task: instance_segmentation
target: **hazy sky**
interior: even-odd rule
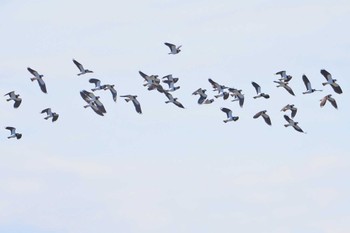
[[[13,233],[91,233],[100,232],[147,233],[232,233],[350,233],[350,190],[348,179],[350,174],[349,107],[350,32],[347,25],[350,20],[350,1],[248,1],[159,1],[65,1],[11,1],[1,0],[0,5],[1,52],[0,61],[1,94],[14,90],[23,98],[22,106],[15,110],[4,96],[0,104],[0,232]],[[114,104],[109,91],[97,92],[108,111],[104,118],[83,107],[84,103],[78,92],[82,89],[92,89],[89,78],[98,78],[104,83],[115,84],[119,95],[137,94],[144,114],[137,114],[132,105],[120,98]],[[231,87],[242,89],[246,99],[244,107],[240,108],[237,103],[218,99],[211,105],[197,105],[198,97],[190,95],[200,87],[206,89],[210,98],[213,94],[208,78]],[[165,104],[166,96],[145,88],[138,70],[161,77],[170,74],[179,78],[180,89],[173,94],[187,109],[181,109],[172,104]],[[307,135],[283,126],[286,122],[280,109],[288,103],[299,107],[295,119]],[[289,83],[296,94],[295,98],[274,84],[275,72],[285,70],[294,77]],[[337,79],[344,93],[338,96],[329,86],[320,85],[326,80],[319,72],[325,68]],[[37,82],[31,82],[27,66],[43,74],[49,94],[41,93]],[[314,88],[324,90],[307,96],[301,94],[305,89],[301,76],[306,73]],[[252,99],[255,92],[250,81],[259,82],[264,92],[270,93],[271,99]],[[45,121],[40,111],[48,107],[61,115],[57,122]],[[219,107],[228,107],[241,118],[236,122],[222,123],[226,116]],[[320,98],[331,93],[338,103],[339,109],[334,109],[328,102],[324,108],[319,107]],[[252,119],[255,113],[266,108],[272,120],[272,126],[266,125],[262,119]],[[164,41],[183,45],[181,53],[169,56]],[[73,57],[95,73],[81,76],[76,75],[79,71],[72,61]],[[15,126],[23,135],[22,140],[8,139],[7,126]]]

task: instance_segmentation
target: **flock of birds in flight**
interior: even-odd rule
[[[162,77],[162,81],[157,75],[148,75],[140,71],[139,72],[145,83],[143,84],[149,91],[156,90],[166,96],[168,100],[164,103],[172,103],[180,108],[185,108],[171,93],[179,89],[181,86],[175,86],[179,79],[169,75]],[[117,92],[114,85],[108,84],[101,84],[100,79],[92,78],[88,81],[95,85],[91,90],[92,92],[85,90],[80,91],[80,95],[85,102],[84,109],[89,107],[97,114],[104,117],[106,110],[98,95],[97,97],[93,92],[101,90],[109,90],[115,103],[117,100]],[[231,88],[216,82],[209,78],[208,80],[213,88],[213,91],[217,91],[217,95],[213,95],[216,99],[221,97],[226,101],[229,97],[233,97],[233,101],[237,101],[242,108],[243,106],[245,97],[241,90],[235,88]],[[284,112],[291,111],[291,116],[285,114],[284,117],[287,122],[284,126],[287,127],[291,126],[298,132],[305,133],[300,127],[297,122],[293,120],[297,113],[297,109],[294,104],[288,104],[280,110]],[[291,95],[295,95],[292,89],[289,85],[289,81],[292,79],[292,75],[287,75],[286,71],[280,71],[275,74],[281,76],[274,82],[278,84],[277,87],[282,87]],[[342,94],[342,90],[330,73],[324,69],[320,71],[327,81],[322,83],[323,86],[330,85],[336,94]],[[43,79],[44,75],[40,74],[29,66],[27,69],[33,76],[30,81],[37,81],[42,92],[47,93],[46,85]],[[192,95],[199,95],[198,104],[211,104],[215,100],[207,97],[206,89],[200,88],[192,93]],[[127,102],[131,101],[133,104],[137,113],[142,114],[141,105],[137,99],[137,95],[130,95],[120,95]],[[4,95],[9,97],[6,101],[14,101],[13,108],[18,108],[21,104],[22,100],[19,94],[16,94],[14,90]],[[59,114],[51,110],[51,108],[46,108],[41,111],[42,114],[46,113],[45,121],[51,118],[52,123],[59,119]],[[260,85],[255,82],[251,82],[256,91],[257,95],[253,97],[254,99],[261,98],[270,99],[269,94],[262,92]],[[338,108],[336,101],[332,96],[332,94],[328,94],[320,100],[320,107],[322,107],[329,101],[334,108]],[[239,117],[233,115],[232,110],[228,108],[222,107],[221,111],[225,112],[227,117],[223,122],[237,121]],[[310,94],[320,90],[313,89],[309,80],[306,75],[301,76],[307,90],[302,94]],[[267,124],[271,126],[271,120],[265,109],[256,113],[253,117],[254,119],[262,117]],[[94,72],[84,68],[82,64],[73,59],[73,62],[79,70],[78,76]],[[23,134],[17,133],[15,127],[8,126],[4,129],[10,130],[10,136],[7,137],[20,139]],[[179,54],[181,47],[170,43],[163,43],[170,48],[169,54]],[[162,85],[161,81],[169,86],[166,90]]]

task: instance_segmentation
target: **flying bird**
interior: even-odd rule
[[[281,109],[281,111],[286,112],[288,110],[292,111],[291,112],[291,117],[294,118],[297,112],[297,109],[294,104],[287,104],[286,106]]]
[[[333,97],[331,97],[332,95],[330,94],[328,95],[327,95],[320,100],[321,101],[320,103],[320,107],[324,107],[325,103],[326,105],[327,100],[331,103],[334,108],[338,109],[338,107],[336,101]]]
[[[232,111],[230,109],[222,107],[221,109],[220,107],[221,111],[222,111],[226,113],[227,117],[228,118],[222,121],[225,123],[226,123],[230,121],[236,121],[240,118],[238,116],[234,116],[232,115]]]
[[[342,90],[340,86],[336,83],[337,80],[332,78],[332,76],[329,72],[324,69],[323,70],[322,68],[321,73],[326,79],[328,81],[321,84],[324,86],[328,84],[332,87],[335,92],[339,94],[342,94]]]
[[[265,121],[268,125],[271,125],[271,121],[269,115],[266,114],[266,112],[268,111],[264,110],[262,111],[261,111],[255,114],[253,117],[255,119],[261,116],[262,116]]]
[[[8,93],[4,95],[4,96],[8,95],[9,97],[10,98],[5,100],[9,101],[14,100],[14,104],[13,106],[14,108],[18,108],[20,105],[22,101],[22,99],[18,96],[20,96],[19,94],[15,94],[15,93],[16,92],[12,91]]]
[[[274,75],[279,75],[282,77],[278,80],[280,81],[289,82],[292,78],[292,76],[291,75],[287,75],[286,72],[287,71],[282,71],[278,72]]]
[[[228,89],[231,94],[232,97],[233,95],[234,99],[233,98],[232,102],[234,101],[238,101],[241,108],[242,108],[244,103],[244,98],[245,100],[243,93],[242,95],[242,90],[239,90],[234,88],[230,88]]]
[[[288,82],[280,81],[273,81],[278,84],[276,87],[282,87],[286,89],[291,95],[295,96],[295,95],[291,87],[289,85],[288,87]]]
[[[181,87],[179,86],[175,87],[175,84],[178,80],[178,78],[173,78],[171,74],[166,76],[165,76],[161,79],[167,79],[162,81],[167,84],[168,84],[169,88],[167,91],[175,91],[179,89]]]
[[[16,133],[16,128],[14,127],[7,127],[4,129],[10,130],[10,134],[12,134],[6,138],[9,138],[7,139],[14,138],[20,139],[22,136],[22,134],[18,133]]]
[[[27,67],[27,69],[33,76],[34,74],[34,78],[31,78],[31,81],[33,81],[37,80],[41,90],[43,91],[41,92],[47,93],[47,91],[45,83],[42,78],[43,78],[43,75],[40,75],[37,71],[32,69],[29,67]]]
[[[48,115],[43,119],[48,120],[50,118],[52,118],[52,122],[55,122],[58,118],[59,116],[60,115],[54,112],[52,112],[51,108],[47,108],[43,110],[42,109],[41,114],[45,113]]]
[[[98,96],[96,96],[92,93],[85,90],[81,91],[80,90],[80,94],[84,101],[88,103],[88,105],[85,105],[84,108],[91,107],[92,110],[99,115],[104,116],[104,113],[106,113],[106,111],[103,105],[99,100],[100,97]]]
[[[205,94],[206,90],[207,89],[198,88],[200,89],[197,89],[194,93],[193,91],[192,95],[200,95],[200,97],[197,102],[199,104],[209,104],[213,102],[215,100],[213,99],[207,99],[207,94]]]
[[[170,51],[171,52],[167,54],[178,54],[181,50],[179,49],[183,46],[182,45],[178,46],[175,45],[170,43],[165,42],[164,44],[169,47]]]
[[[137,95],[123,95],[119,97],[123,97],[127,99],[124,100],[127,102],[132,101],[134,105],[135,109],[137,113],[142,114],[142,112],[141,107],[139,101],[135,98],[137,98]]]
[[[116,85],[114,85],[107,84],[103,86],[104,90],[110,90],[111,93],[114,101],[115,103],[117,100],[117,92],[114,87]]]
[[[298,122],[296,122],[290,118],[288,117],[290,116],[284,115],[285,120],[289,123],[284,125],[286,127],[292,126],[295,130],[300,132],[303,133],[307,133],[305,132],[298,126]]]
[[[139,74],[143,77],[145,82],[147,82],[142,86],[147,86],[149,91],[157,89],[155,90],[157,90],[161,93],[165,92],[164,91],[163,87],[160,84],[160,78],[159,80],[158,75],[150,75],[150,76],[140,71],[139,70]]]
[[[210,78],[208,80],[212,86],[214,91],[218,91],[218,95],[219,94],[224,92],[224,89],[227,89],[227,87],[223,85],[221,85],[214,81]]]
[[[257,96],[252,97],[255,99],[257,98],[264,97],[266,99],[270,98],[271,97],[267,94],[261,92],[261,88],[256,82],[252,82],[252,84],[254,87],[257,93]]]
[[[104,85],[101,85],[101,81],[100,80],[95,78],[91,78],[90,80],[89,78],[89,83],[93,83],[95,86],[96,87],[90,90],[94,91],[98,90],[102,90],[104,89]]]
[[[175,98],[167,91],[164,92],[164,93],[168,99],[170,101],[165,101],[165,103],[172,103],[177,106],[181,108],[185,108],[184,107],[179,101],[176,100],[179,98]]]
[[[303,94],[308,94],[312,93],[316,91],[323,91],[321,90],[317,90],[312,88],[311,83],[305,74],[303,74],[302,78],[304,83],[307,90],[308,91],[303,92]]]
[[[74,64],[77,66],[80,71],[80,73],[76,75],[78,75],[78,76],[88,73],[93,73],[93,71],[86,69],[84,69],[84,67],[79,62],[74,59],[73,60]]]

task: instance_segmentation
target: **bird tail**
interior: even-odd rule
[[[323,87],[324,86],[328,83],[322,83]]]
[[[48,116],[43,119],[47,120],[51,117],[49,116]]]
[[[35,81],[37,79],[35,78],[31,78],[31,81]]]
[[[227,123],[229,121],[227,120],[223,120],[224,123]]]
[[[170,103],[170,101],[165,101],[165,103]]]
[[[129,102],[131,100],[129,99],[125,99],[126,102]]]
[[[286,127],[290,126],[288,124],[284,124],[285,128]]]

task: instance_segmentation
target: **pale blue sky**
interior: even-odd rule
[[[350,227],[349,150],[350,85],[348,79],[350,36],[347,24],[350,20],[350,3],[346,1],[230,1],[94,1],[0,1],[1,54],[0,59],[1,94],[14,90],[22,95],[23,103],[18,110],[4,99],[0,103],[0,127],[15,126],[24,135],[21,140],[7,140],[8,130],[0,130],[0,232],[73,233],[77,232],[170,233],[216,232],[269,233],[349,233]],[[99,92],[108,114],[101,117],[82,107],[84,103],[79,94],[79,90],[93,88],[88,79],[93,77],[115,85],[119,95],[137,94],[144,114],[137,114],[133,106],[120,98],[114,103],[109,92]],[[213,96],[208,78],[231,87],[242,88],[247,101],[242,109],[235,103],[218,99],[211,105],[198,106],[196,97],[190,94],[200,87],[208,89],[208,95]],[[164,103],[166,96],[145,90],[139,69],[148,74],[173,75],[180,78],[178,83],[181,87],[175,94],[187,109]],[[281,108],[288,103],[294,103],[298,108],[296,119],[307,134],[301,134],[292,129],[283,127],[285,122]],[[277,77],[273,73],[286,69],[293,77],[290,83],[296,94],[295,98],[272,83]],[[319,69],[327,69],[338,81],[344,93],[338,96],[329,86],[323,87],[324,78]],[[31,83],[28,65],[45,75],[48,95],[41,93],[37,83]],[[316,89],[323,88],[323,92],[305,96],[300,93],[305,90],[301,75],[306,74]],[[253,100],[254,90],[250,81],[255,81],[272,97],[268,100]],[[59,113],[61,117],[54,124],[44,120],[39,111],[48,107]],[[336,99],[340,110],[335,110],[329,103],[321,109],[318,102],[323,96],[331,93]],[[228,107],[241,118],[236,122],[224,124],[225,115],[219,107]],[[267,126],[262,119],[253,120],[252,115],[266,108],[272,120],[272,127]],[[72,58],[76,59],[95,73],[78,77]],[[174,56],[169,54],[165,41],[183,45],[182,52]]]

